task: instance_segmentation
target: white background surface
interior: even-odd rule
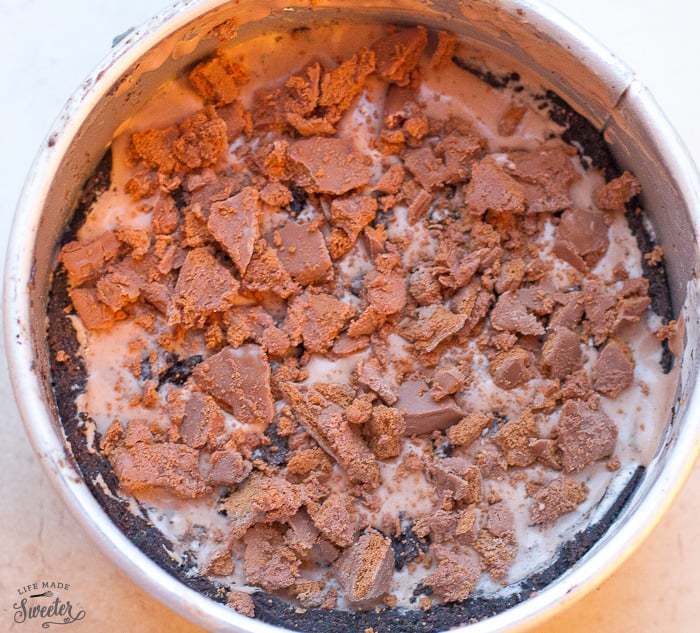
[[[19,586],[42,579],[61,580],[71,584],[71,598],[87,611],[86,620],[66,626],[70,632],[151,632],[194,633],[202,630],[168,610],[144,593],[97,551],[62,505],[33,456],[17,414],[4,360],[0,360],[0,537],[0,631],[42,631],[39,622],[14,625],[11,606]],[[3,84],[0,119],[0,268],[4,268],[4,253],[14,208],[31,161],[63,103],[110,48],[112,38],[151,16],[167,4],[161,0],[0,0],[0,80]],[[691,633],[700,630],[700,469],[696,466],[686,487],[656,531],[608,581],[578,604],[536,629],[536,633],[606,633],[647,632]],[[697,29],[700,7],[688,0],[558,0],[556,7],[589,31],[638,72],[639,79],[648,85],[698,162],[700,158],[700,127],[696,122],[700,89],[697,82],[700,41]]]

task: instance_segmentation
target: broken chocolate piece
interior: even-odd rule
[[[444,429],[464,417],[465,413],[459,407],[453,398],[449,396],[442,398],[438,401],[434,399],[429,386],[423,380],[411,380],[403,383],[399,388],[398,399],[394,406],[404,413],[406,426],[405,435],[418,435]]]
[[[617,397],[622,391],[632,384],[634,376],[634,363],[631,350],[625,343],[619,340],[609,340],[603,348],[591,369],[591,383],[594,389],[606,396],[613,398]]]
[[[611,455],[615,447],[618,430],[616,426],[603,411],[593,408],[590,403],[577,400],[567,400],[562,407],[557,430],[557,441],[562,454],[562,468],[568,473],[580,470],[587,465]]]
[[[574,511],[588,496],[588,488],[584,483],[580,484],[567,477],[558,477],[540,488],[534,495],[530,511],[531,520],[535,524],[555,521],[558,517],[566,513]]]

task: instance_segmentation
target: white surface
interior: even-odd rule
[[[96,550],[61,504],[34,458],[19,421],[4,362],[0,362],[0,396],[4,409],[0,453],[0,631],[40,631],[39,621],[13,624],[11,608],[20,586],[46,578],[71,583],[71,598],[87,611],[85,620],[67,626],[70,632],[162,631],[192,633],[201,630],[166,609],[135,586]],[[36,151],[63,103],[109,49],[113,37],[141,22],[167,4],[161,0],[0,0],[0,74],[6,95],[0,106],[0,270],[4,269],[5,243],[22,183]],[[700,629],[700,511],[700,469],[696,466],[691,479],[661,525],[636,553],[601,588],[539,629],[535,633],[693,632]],[[685,0],[650,1],[632,0],[558,0],[555,6],[593,34],[638,72],[638,77],[648,85],[698,162],[700,158],[700,128],[695,121],[698,97],[697,66],[700,55],[700,40],[697,29],[700,7]]]

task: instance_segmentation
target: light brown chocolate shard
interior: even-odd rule
[[[464,372],[455,367],[444,367],[436,370],[433,376],[431,394],[435,400],[439,400],[445,396],[454,394],[462,390],[465,380]]]
[[[291,383],[281,383],[280,389],[285,399],[299,419],[302,425],[321,447],[329,455],[344,468],[351,480],[376,488],[380,482],[380,472],[373,455],[361,437],[359,429],[353,427],[346,419],[343,408],[331,402],[315,389],[295,385]]]
[[[300,224],[289,219],[285,224],[266,237],[269,243],[278,245],[277,255],[282,265],[294,281],[302,285],[307,285],[312,283],[329,281],[333,279],[333,267],[323,235],[316,225],[312,223],[306,223]]]
[[[386,372],[376,359],[372,358],[371,359],[358,361],[355,370],[357,382],[373,391],[380,397],[382,401],[388,405],[394,405],[398,399],[398,389],[395,383],[387,377]]]
[[[405,174],[404,168],[400,165],[395,164],[390,166],[388,170],[384,173],[374,187],[375,190],[385,194],[397,194],[404,180]]]
[[[189,446],[196,449],[203,449],[206,445],[215,446],[218,437],[224,433],[224,417],[221,410],[213,399],[198,391],[193,391],[185,404],[183,414],[179,424],[179,431],[182,441]]]
[[[443,302],[440,284],[434,276],[432,268],[428,266],[419,266],[410,274],[409,279],[408,291],[420,306],[425,306],[433,304],[439,304]]]
[[[209,489],[199,472],[199,451],[182,444],[170,443],[155,443],[151,444],[139,443],[129,448],[118,448],[111,452],[109,458],[119,480],[121,489],[128,494],[134,494],[155,488],[164,490],[184,499],[192,499],[208,493]]]
[[[517,553],[517,545],[511,538],[495,536],[489,530],[482,528],[473,547],[482,557],[483,562],[491,575],[495,580],[499,580],[505,577],[508,571],[511,562]]]
[[[490,418],[483,414],[476,412],[470,413],[456,424],[447,429],[447,436],[451,444],[455,446],[467,447],[473,444],[481,435],[483,430],[489,426],[490,422]]]
[[[288,158],[300,171],[300,184],[304,184],[311,190],[322,193],[340,195],[368,184],[372,174],[371,167],[365,157],[355,149],[353,142],[347,139],[329,138],[322,138],[301,139],[290,145],[287,154]]]
[[[111,328],[115,321],[115,312],[110,308],[99,300],[97,296],[97,290],[93,288],[76,288],[69,291],[69,295],[74,308],[86,328],[91,330],[106,329]]]
[[[355,517],[350,510],[349,498],[335,493],[325,499],[318,510],[311,515],[314,526],[326,537],[338,547],[345,548],[353,544],[355,537]]]
[[[541,358],[542,364],[553,378],[563,379],[582,367],[583,359],[578,334],[564,327],[554,327],[543,345]]]
[[[457,501],[462,501],[467,504],[478,503],[482,496],[482,480],[479,468],[466,459],[458,457],[450,457],[437,459],[427,465],[426,474],[428,481],[433,484],[439,493],[443,496],[447,496]]]
[[[417,313],[417,320],[410,325],[405,331],[406,337],[413,341],[416,350],[422,352],[430,352],[434,350],[442,343],[461,330],[467,320],[467,316],[463,314],[456,314],[442,305],[432,305],[418,308]]]
[[[363,283],[367,293],[367,299],[370,305],[375,312],[382,315],[392,315],[402,310],[407,301],[407,294],[405,277],[400,270],[393,270],[382,272],[373,269],[364,276]],[[375,266],[381,258],[386,255],[380,255],[375,262]]]
[[[431,58],[431,67],[436,70],[449,64],[454,53],[457,42],[457,36],[453,33],[442,31],[438,31],[438,40],[436,48]]]
[[[243,286],[249,290],[259,292],[272,292],[283,298],[287,298],[300,291],[300,287],[292,278],[288,271],[283,267],[277,250],[269,245],[264,238],[256,241],[252,256],[243,279]]]
[[[559,448],[562,453],[562,466],[564,471],[568,473],[577,471],[594,462],[607,457],[611,455],[615,447],[618,431],[617,427],[607,415],[601,410],[593,408],[589,403],[578,400],[567,400],[562,407],[558,424],[556,430]]]
[[[198,94],[207,102],[216,106],[220,106],[230,103],[235,100],[239,93],[239,86],[249,81],[249,74],[246,68],[230,59],[222,51],[218,51],[213,58],[198,63],[189,74],[189,79]]]
[[[539,434],[533,413],[526,408],[517,419],[508,422],[500,428],[495,439],[497,445],[503,452],[508,465],[514,466],[525,467],[533,463],[536,459],[530,448],[531,442],[539,438]]]
[[[347,322],[353,316],[353,309],[347,304],[329,294],[322,293],[314,294],[307,290],[301,295],[291,300],[288,309],[287,318],[284,328],[294,345],[298,344],[303,341],[305,348],[310,352],[324,352],[332,347],[336,338]]]
[[[373,197],[362,195],[353,195],[348,197],[334,199],[331,203],[330,223],[332,228],[329,240],[330,253],[333,259],[337,259],[349,251],[354,245],[361,231],[374,219],[378,206],[377,202]]]
[[[227,516],[231,539],[236,540],[241,539],[249,528],[256,523],[264,521],[270,522],[281,521],[287,521],[297,513],[302,504],[303,499],[300,488],[281,477],[266,475],[256,471],[243,481],[239,488],[220,501],[217,508]]]
[[[423,580],[424,584],[432,588],[433,593],[447,602],[454,602],[466,600],[476,586],[481,575],[480,566],[475,562],[454,553],[448,548],[437,544],[430,549],[438,562],[437,568]]]
[[[634,377],[634,362],[631,349],[623,341],[613,339],[608,341],[601,351],[596,361],[591,368],[591,382],[594,389],[603,395],[613,398],[617,397],[622,391],[631,385]]]
[[[509,154],[510,163],[514,166],[508,171],[523,183],[527,202],[528,211],[536,213],[544,212],[551,213],[569,208],[573,205],[568,195],[570,186],[578,177],[570,157],[562,148],[545,148],[530,152],[513,152]]]
[[[241,275],[244,275],[253,254],[254,245],[260,234],[260,219],[262,211],[258,190],[253,187],[245,187],[236,195],[223,201],[211,205],[207,226],[211,233],[231,258]]]
[[[369,529],[366,533],[362,535],[354,545],[346,550],[334,565],[333,570],[338,581],[345,592],[347,601],[357,608],[371,608],[375,602],[390,590],[394,569],[394,551],[390,539],[373,529]]]
[[[445,184],[455,184],[466,181],[470,176],[472,162],[483,153],[482,140],[474,135],[448,134],[433,150],[429,147],[423,147],[407,151],[404,157],[404,164],[424,190],[429,192]]]
[[[625,211],[625,204],[635,196],[641,193],[641,185],[637,178],[625,170],[622,175],[599,187],[594,193],[594,203],[601,209],[613,211]]]
[[[121,244],[114,231],[106,231],[94,239],[86,243],[75,241],[70,242],[63,246],[59,256],[59,261],[63,263],[68,273],[70,284],[75,287],[79,286],[88,281],[98,278],[104,267],[115,259],[119,252]]]
[[[514,540],[516,535],[514,514],[505,502],[501,501],[489,506],[487,514],[486,527],[494,536],[506,538]]]
[[[229,593],[226,605],[243,615],[252,618],[255,616],[255,605],[251,595],[245,592],[235,590],[229,591]]]
[[[527,107],[523,105],[519,105],[515,103],[511,103],[503,114],[499,120],[497,129],[500,136],[512,136],[516,131],[527,111]]]
[[[373,50],[361,49],[351,57],[332,70],[323,74],[320,84],[320,94],[318,105],[325,110],[325,117],[333,122],[338,121],[341,116],[350,106],[354,98],[362,91],[366,79],[375,69],[375,56]]]
[[[406,86],[410,81],[411,72],[417,67],[423,52],[428,43],[427,30],[422,25],[414,28],[398,30],[392,34],[382,37],[373,47],[376,58],[376,66],[377,72],[382,79],[400,86]]]
[[[250,474],[252,470],[252,464],[248,461],[244,459],[241,453],[230,447],[224,447],[223,449],[217,450],[212,453],[210,463],[210,470],[207,476],[207,482],[211,485],[235,486],[245,480]]]
[[[168,311],[168,320],[170,324],[181,324],[186,327],[203,327],[206,320],[211,314],[226,311],[238,294],[239,284],[228,269],[219,263],[206,247],[190,250],[180,270]]]
[[[210,395],[241,422],[267,425],[271,422],[274,414],[274,406],[270,389],[270,367],[265,354],[260,346],[253,344],[247,344],[235,349],[226,346],[222,351],[199,364],[193,372],[194,381],[204,391]]]
[[[465,412],[461,410],[453,398],[448,396],[436,401],[431,394],[429,385],[421,380],[411,380],[403,383],[399,388],[399,396],[395,406],[404,413],[406,426],[406,435],[418,435],[444,429],[448,427],[465,416]]]
[[[357,338],[353,338],[347,335],[343,335],[336,339],[332,349],[332,353],[339,357],[349,356],[369,348],[370,340],[368,336],[361,336]]]
[[[530,511],[530,516],[533,524],[539,524],[554,521],[564,514],[576,510],[579,504],[586,500],[589,491],[585,484],[579,483],[568,477],[558,477],[543,486],[534,494]]]
[[[404,417],[400,410],[382,405],[373,406],[370,418],[363,426],[363,433],[368,442],[370,449],[378,459],[384,460],[399,456],[401,449],[401,440],[405,433],[405,422]]]
[[[472,166],[472,176],[466,194],[466,203],[470,213],[474,215],[480,216],[490,211],[505,213],[523,213],[525,209],[525,194],[522,186],[514,179],[501,169],[495,161],[489,158],[485,158]]]
[[[544,328],[535,315],[531,314],[523,303],[518,300],[517,295],[509,291],[507,291],[499,297],[498,301],[491,312],[490,317],[492,326],[498,330],[504,330],[525,335],[541,336],[545,332]]]
[[[608,249],[609,242],[608,235],[608,227],[603,213],[596,210],[569,209],[565,211],[557,228],[556,241],[553,249],[556,255],[582,272],[586,272],[600,260]]]
[[[536,373],[532,365],[532,361],[530,353],[521,347],[516,347],[500,353],[490,361],[489,368],[494,384],[500,388],[506,390],[510,390],[523,384],[534,378]]]
[[[117,264],[108,268],[106,272],[97,282],[96,286],[98,299],[106,305],[116,312],[129,304],[134,302],[140,297],[141,289],[145,282],[145,277],[133,269],[125,265]]]
[[[248,530],[244,537],[244,542],[246,546],[244,562],[244,567],[246,575],[246,582],[257,585],[269,592],[288,587],[294,583],[299,574],[300,561],[292,549],[284,544],[283,534],[275,526],[258,525]]]
[[[228,146],[226,124],[218,117],[212,107],[207,107],[191,116],[182,123],[162,130],[152,129],[134,133],[130,139],[129,152],[135,162],[140,159],[149,167],[165,174],[176,172],[188,172],[205,167],[213,167]]]

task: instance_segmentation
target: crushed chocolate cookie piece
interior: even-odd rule
[[[255,604],[250,594],[245,592],[235,590],[231,590],[228,597],[227,604],[229,607],[241,614],[251,618],[255,617]]]
[[[613,398],[617,397],[622,391],[631,385],[634,377],[634,363],[631,350],[628,345],[619,340],[609,340],[602,349],[596,361],[591,368],[591,382],[593,389],[606,396]]]
[[[360,94],[367,78],[375,69],[375,55],[373,51],[365,49],[361,49],[351,57],[329,72],[324,73],[321,79],[320,92],[318,105],[325,110],[325,117],[335,123],[347,111],[355,97]]]
[[[200,473],[199,466],[199,451],[181,444],[171,443],[139,443],[129,448],[118,447],[110,452],[109,458],[117,475],[121,489],[126,493],[133,494],[156,488],[164,490],[184,499],[192,499],[208,493],[209,489]]]
[[[408,291],[420,306],[427,306],[433,304],[439,304],[443,302],[440,283],[436,279],[431,268],[427,266],[420,266],[410,274],[409,279]]]
[[[235,486],[243,481],[248,477],[252,470],[252,464],[248,461],[244,459],[240,452],[227,446],[222,449],[212,452],[210,463],[210,470],[207,476],[207,482],[211,485]]]
[[[249,79],[249,72],[245,67],[228,58],[224,51],[217,51],[214,57],[198,64],[190,72],[188,77],[197,92],[206,102],[216,106],[227,105],[237,98],[239,93],[239,86],[246,83]]]
[[[236,195],[222,202],[212,204],[207,224],[209,230],[231,258],[241,275],[244,275],[252,256],[255,243],[259,237],[260,219],[262,212],[258,190],[252,187],[246,187]]]
[[[332,469],[332,464],[323,450],[317,447],[305,449],[296,452],[287,462],[287,469],[289,473],[296,475],[305,476],[313,472],[328,472]]]
[[[290,383],[279,385],[285,399],[309,433],[328,454],[344,468],[352,480],[365,484],[374,489],[380,484],[380,472],[373,455],[359,434],[359,430],[351,426],[347,420],[341,407],[332,403],[313,388],[296,386]]]
[[[466,193],[466,202],[470,213],[477,216],[481,216],[490,211],[494,211],[502,213],[523,213],[525,209],[525,194],[522,186],[498,166],[496,162],[488,157],[475,164],[472,168],[472,177]]]
[[[179,273],[168,311],[169,324],[180,324],[185,327],[202,327],[210,315],[227,309],[238,295],[239,284],[228,269],[218,262],[207,248],[200,248],[189,251]]]
[[[270,387],[270,367],[264,352],[260,346],[252,344],[246,344],[237,349],[227,347],[215,355],[210,357],[194,369],[193,376],[198,386],[210,395],[241,422],[253,424],[270,424],[274,414],[274,407]]]
[[[112,231],[106,231],[89,242],[83,243],[76,241],[68,242],[60,251],[59,260],[65,267],[68,273],[71,284],[76,287],[99,277],[105,266],[116,258],[120,250],[121,245],[116,233]]]
[[[293,344],[303,343],[306,349],[311,352],[325,352],[333,346],[335,340],[353,314],[352,308],[344,302],[328,294],[322,293],[314,294],[307,290],[299,296],[293,298],[290,302],[284,329],[288,333]]]
[[[431,58],[430,64],[432,69],[437,70],[447,65],[451,60],[457,43],[457,39],[455,34],[444,31],[438,31],[438,39],[436,48]]]
[[[495,439],[497,445],[503,452],[507,463],[512,466],[527,467],[537,459],[530,449],[531,441],[538,439],[539,435],[535,418],[531,411],[525,409],[519,417],[508,422],[499,429]]]
[[[297,183],[313,191],[336,195],[340,195],[368,184],[372,174],[370,167],[365,157],[356,150],[352,141],[345,139],[319,137],[297,141],[289,147],[287,155],[291,163],[299,169],[300,173]]]
[[[407,295],[404,277],[400,270],[392,270],[370,271],[363,279],[367,294],[367,299],[372,309],[380,315],[390,315],[399,312],[407,302]],[[384,255],[379,255],[375,261],[375,265],[380,265],[380,261]]]
[[[448,428],[446,432],[450,443],[456,446],[467,447],[473,444],[481,435],[483,430],[489,426],[490,422],[490,418],[483,414],[476,412],[472,412],[462,419],[456,424]]]
[[[641,185],[636,177],[626,171],[622,175],[599,187],[594,193],[593,200],[597,207],[604,210],[624,212],[626,203],[635,196],[641,194]]]
[[[398,29],[393,33],[380,39],[373,47],[376,58],[376,69],[381,78],[399,86],[405,86],[409,84],[411,72],[417,67],[421,56],[428,43],[427,31],[422,25],[409,29]]]
[[[438,545],[431,547],[431,552],[438,562],[437,569],[423,580],[423,584],[431,587],[433,593],[447,602],[454,602],[466,600],[476,586],[481,575],[480,566],[475,562],[463,556],[458,556],[445,546]]]
[[[588,488],[584,483],[580,484],[568,477],[558,477],[543,486],[534,494],[530,508],[530,516],[533,523],[538,524],[555,521],[560,516],[566,513],[574,511],[588,496]]]
[[[399,388],[398,399],[395,404],[396,408],[404,413],[406,426],[405,434],[409,436],[429,433],[435,430],[442,430],[464,417],[465,413],[459,407],[453,398],[449,396],[442,398],[438,401],[433,398],[429,385],[421,380],[410,380],[403,383]]]
[[[243,538],[246,547],[244,565],[247,582],[257,585],[268,591],[272,591],[288,587],[293,584],[300,574],[299,570],[300,562],[293,550],[284,544],[283,535],[276,526],[258,525],[249,529]]]
[[[556,255],[582,272],[586,272],[600,260],[607,250],[609,245],[608,228],[604,214],[596,210],[569,209],[565,211],[557,228],[557,240],[554,244],[554,251]]]
[[[304,285],[323,282],[332,280],[334,275],[332,263],[323,235],[314,223],[298,223],[289,219],[284,225],[278,228],[267,238],[268,242],[277,246],[277,255],[281,264],[295,282]]]
[[[374,602],[389,592],[394,571],[394,553],[391,540],[374,529],[369,529],[353,546],[345,550],[332,569],[339,583],[344,590],[348,601],[357,608],[370,608]]]
[[[385,371],[376,359],[372,358],[366,361],[362,360],[358,361],[355,371],[357,382],[361,385],[365,386],[377,394],[383,402],[389,405],[395,404],[398,399],[398,391],[397,387],[391,379],[387,376]]]
[[[580,470],[591,463],[610,456],[615,448],[618,431],[617,427],[603,411],[592,407],[590,403],[577,400],[567,400],[562,407],[557,430],[557,441],[562,454],[562,468],[568,473]]]
[[[400,410],[382,405],[378,405],[371,408],[371,415],[363,428],[363,434],[367,440],[370,449],[378,459],[384,460],[399,456],[401,452],[401,440],[407,431],[404,416]]]
[[[542,348],[542,364],[553,378],[563,379],[582,367],[583,361],[579,337],[575,332],[563,327],[555,327],[548,336]]]
[[[532,364],[531,353],[520,347],[515,347],[511,349],[500,353],[490,361],[489,368],[494,384],[502,389],[509,390],[522,385],[535,377],[536,372]]]
[[[495,536],[488,529],[481,529],[476,542],[473,547],[482,557],[484,563],[491,576],[496,580],[500,580],[506,576],[510,564],[517,553],[517,545],[511,538]]]
[[[329,496],[321,505],[319,509],[311,514],[314,526],[335,545],[341,548],[347,548],[355,542],[355,518],[350,509],[349,497],[334,493]]]
[[[333,199],[331,205],[330,221],[332,228],[328,243],[332,259],[338,259],[351,250],[362,230],[374,220],[378,207],[377,201],[371,197],[363,195],[354,195],[344,198]]]

